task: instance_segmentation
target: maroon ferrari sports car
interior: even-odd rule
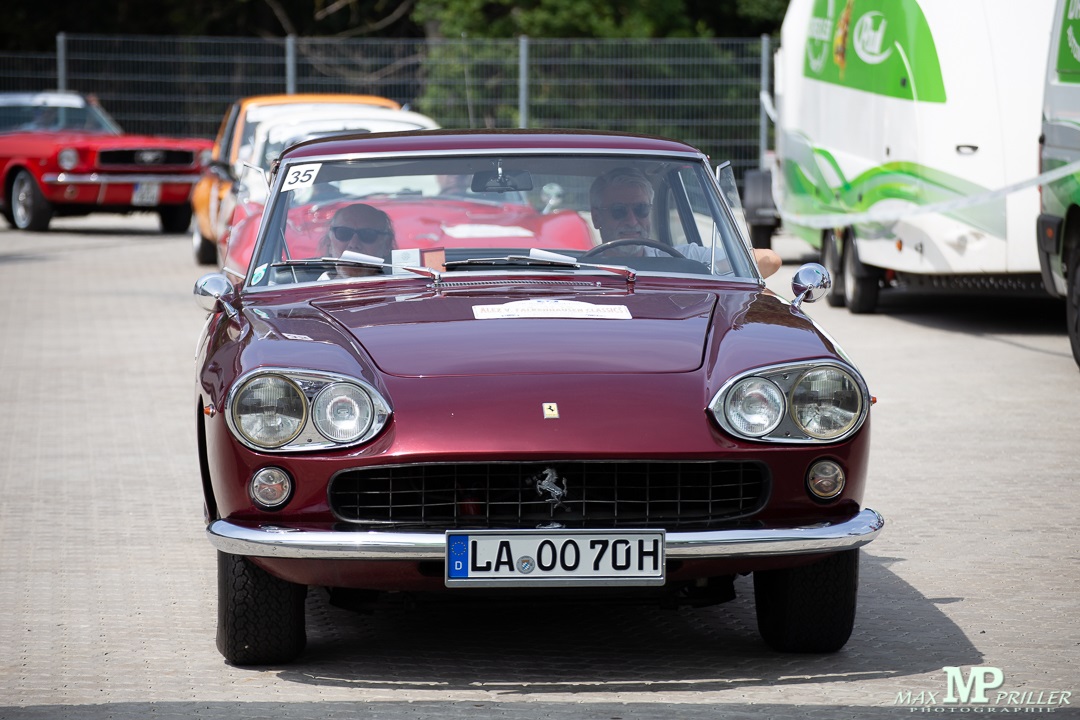
[[[699,606],[732,600],[737,576],[751,574],[760,635],[776,651],[835,652],[849,640],[855,618],[860,547],[875,539],[885,521],[862,503],[868,464],[871,396],[863,377],[841,349],[800,307],[828,292],[830,276],[816,263],[795,270],[791,301],[768,291],[754,261],[731,170],[681,142],[651,137],[572,131],[426,131],[313,139],[288,148],[268,176],[268,198],[246,272],[206,274],[194,287],[198,304],[209,313],[198,345],[194,404],[208,538],[218,554],[218,648],[229,662],[242,665],[289,663],[305,650],[305,596],[312,591],[346,604],[388,592],[445,593],[485,603],[492,596],[626,596],[644,602]]]

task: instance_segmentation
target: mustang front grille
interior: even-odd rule
[[[341,520],[378,528],[415,527],[430,529],[538,527],[543,526],[596,529],[619,528],[706,529],[756,512],[767,500],[768,482],[764,465],[752,462],[570,462],[548,463],[436,464],[369,468],[342,472],[332,480],[329,492],[330,507]]]
[[[161,167],[190,167],[195,165],[195,155],[193,151],[164,149],[127,149],[125,150],[111,150],[101,151],[98,155],[97,165],[102,168],[122,167],[127,168],[136,167],[142,169],[150,170]]]

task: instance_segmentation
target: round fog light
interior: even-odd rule
[[[843,490],[845,483],[845,477],[843,469],[835,462],[830,460],[824,460],[816,463],[811,467],[807,477],[807,486],[811,494],[817,499],[828,500],[837,497]]]
[[[270,467],[259,470],[252,478],[250,485],[251,498],[260,506],[266,509],[273,509],[281,506],[289,499],[292,489],[292,481],[288,474],[279,468]]]

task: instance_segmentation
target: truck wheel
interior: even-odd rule
[[[1069,253],[1067,268],[1067,283],[1066,306],[1067,328],[1074,360],[1080,366],[1080,246],[1074,246]]]
[[[856,243],[850,233],[845,233],[845,241],[843,245],[842,256],[844,269],[843,276],[844,299],[849,311],[856,314],[866,314],[874,312],[878,303],[880,287],[879,279],[881,274],[877,269],[863,264],[859,259]]]
[[[52,218],[52,208],[39,189],[32,175],[27,170],[19,170],[14,179],[8,200],[13,224],[18,229],[28,231],[46,231]]]
[[[186,232],[191,224],[192,212],[190,205],[185,204],[183,205],[172,205],[159,207],[158,211],[162,232],[169,234],[178,234]]]
[[[772,244],[773,228],[771,225],[751,225],[750,228],[752,246],[756,249],[771,249]]]
[[[236,665],[264,665],[288,663],[295,659],[303,650],[306,644],[304,609],[307,588],[272,576],[244,557],[218,552],[218,614],[217,647],[226,660]]]
[[[845,296],[843,266],[840,259],[841,255],[840,241],[833,230],[825,230],[822,236],[820,256],[820,262],[830,274],[832,281],[833,291],[826,295],[826,303],[832,307],[843,307],[845,303]]]
[[[217,248],[215,243],[204,238],[196,224],[192,237],[194,257],[198,265],[213,265],[217,264]]]
[[[838,553],[811,565],[787,569],[758,572],[753,573],[758,630],[761,636],[770,647],[780,652],[817,653],[835,652],[845,645],[853,629],[857,597],[859,549]]]

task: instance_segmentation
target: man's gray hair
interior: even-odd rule
[[[592,208],[601,207],[601,197],[609,186],[630,185],[641,186],[646,190],[649,202],[652,203],[655,193],[653,186],[641,171],[632,167],[617,167],[596,178],[590,189],[590,201]]]

